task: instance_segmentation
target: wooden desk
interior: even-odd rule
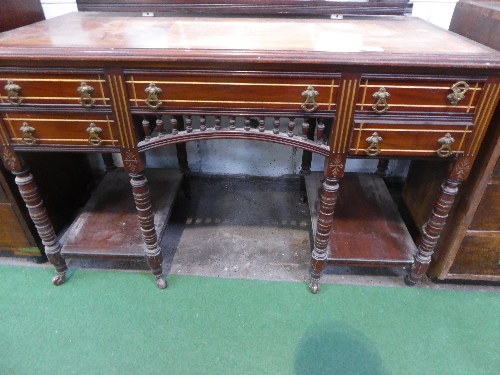
[[[461,181],[466,179],[500,96],[500,57],[498,53],[414,18],[398,18],[342,20],[165,17],[161,18],[114,17],[97,13],[64,16],[0,35],[0,83],[6,87],[1,96],[1,154],[5,166],[15,174],[17,183],[43,238],[49,258],[58,271],[54,284],[63,283],[66,265],[31,176],[15,155],[17,151],[120,152],[131,181],[148,261],[159,287],[165,287],[161,266],[161,253],[153,221],[149,194],[141,153],[147,150],[194,140],[241,139],[274,142],[316,153],[326,158],[324,180],[321,184],[314,247],[311,259],[311,292],[318,292],[320,273],[326,263],[382,265],[413,263],[407,282],[416,283],[425,271]],[[393,214],[387,214],[385,194],[364,178],[347,178],[341,189],[351,193],[341,198],[341,216],[335,221],[333,214],[347,157],[371,158],[398,157],[446,160],[447,176],[417,249],[408,244]],[[393,246],[384,255],[373,258],[373,249]],[[215,128],[206,128],[206,116],[215,116]],[[163,116],[170,116],[172,131],[167,134]],[[310,140],[307,136],[317,120],[316,139]],[[330,134],[325,134],[323,122],[334,121]],[[279,132],[280,118],[288,123],[288,132]],[[336,251],[352,244],[357,237],[364,238],[348,251]],[[258,128],[250,127],[250,117],[260,119]],[[221,118],[228,116],[230,126],[221,128]],[[272,129],[266,129],[265,117],[273,119]],[[186,130],[179,130],[179,118],[182,114]],[[296,119],[303,119],[301,129],[294,129]],[[244,117],[243,127],[235,127],[239,117]],[[399,248],[403,242],[411,248]]]

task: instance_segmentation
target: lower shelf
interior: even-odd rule
[[[327,259],[329,264],[338,265],[387,267],[408,265],[412,263],[416,247],[408,231],[399,214],[383,180],[371,174],[346,173],[339,183],[339,195],[335,209],[332,229],[330,233]],[[319,172],[313,172],[305,177],[308,198],[313,228],[313,233],[315,233],[319,212],[319,202],[323,173]]]
[[[64,256],[76,258],[123,259],[143,258],[146,248],[143,242],[128,174],[124,172],[108,172],[80,214],[62,238],[63,246],[61,251]],[[155,226],[160,241],[169,217],[172,204],[179,189],[182,175],[178,170],[170,169],[150,169],[145,171],[151,197]]]

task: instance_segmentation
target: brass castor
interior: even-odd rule
[[[320,289],[319,282],[315,281],[312,281],[309,286],[310,290],[313,294],[317,294],[317,293],[319,290]]]
[[[52,279],[52,281],[53,285],[58,286],[64,283],[65,281],[66,272],[63,272],[59,273],[55,276]]]

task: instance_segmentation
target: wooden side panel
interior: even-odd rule
[[[486,276],[491,275],[500,276],[500,237],[486,237],[466,236],[464,239],[460,248],[449,271],[449,275],[460,274],[462,278],[477,278],[473,275],[479,275]],[[487,280],[487,277],[482,278]]]
[[[500,231],[500,184],[489,184],[484,192],[469,229],[473,230],[496,231]]]
[[[1,220],[0,231],[0,249],[13,251],[17,251],[21,247],[26,249],[34,247],[28,240],[25,232],[19,221],[19,220],[15,213],[11,204],[7,203],[0,203],[0,216]],[[36,250],[35,255],[39,254],[37,247]]]

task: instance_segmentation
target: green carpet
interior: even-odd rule
[[[319,295],[312,295],[304,283],[253,281],[168,275],[168,289],[158,290],[151,275],[146,273],[82,270],[72,271],[68,283],[56,288],[49,282],[55,270],[35,267],[0,266],[0,375],[45,374],[121,374],[238,374],[315,374],[365,375],[500,374],[500,293],[493,293],[340,285],[323,285]]]

